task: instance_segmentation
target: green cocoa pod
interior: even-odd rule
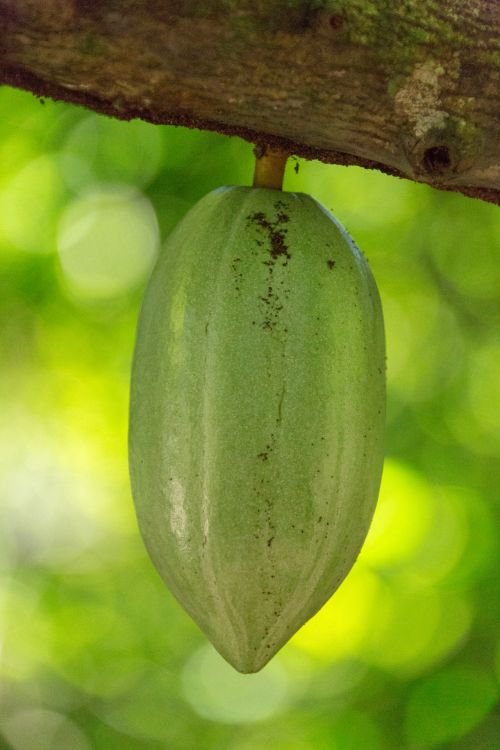
[[[164,247],[146,292],[139,323],[132,376],[129,446],[132,489],[141,533],[152,560],[170,590],[227,661],[241,672],[257,672],[332,595],[354,564],[369,527],[378,494],[382,466],[385,401],[385,361],[383,319],[376,285],[364,258],[336,219],[310,196],[262,188],[225,187],[206,195],[182,220]]]

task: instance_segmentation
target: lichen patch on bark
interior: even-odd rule
[[[444,67],[431,59],[416,65],[411,75],[396,93],[394,99],[395,110],[397,115],[411,126],[415,137],[422,138],[431,130],[438,130],[445,127],[448,114],[442,106],[440,98],[440,79],[445,73]]]

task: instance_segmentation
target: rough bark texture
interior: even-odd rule
[[[155,123],[181,124],[238,135],[256,143],[282,145],[295,154],[343,164],[359,164],[499,203],[500,191],[500,92],[500,3],[496,0],[227,0],[0,0],[0,81],[40,94],[72,102],[124,119],[139,117]]]

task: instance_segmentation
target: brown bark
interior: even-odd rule
[[[0,81],[38,93],[78,104],[124,119],[138,117],[156,123],[180,124],[238,135],[256,143],[283,146],[295,154],[343,164],[358,164],[499,203],[500,193],[500,101],[498,85],[500,64],[500,5],[495,0],[215,0],[0,0]]]

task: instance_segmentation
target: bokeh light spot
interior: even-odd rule
[[[480,452],[489,455],[497,455],[500,450],[500,389],[498,385],[500,381],[500,345],[495,341],[478,348],[471,358],[467,386],[467,397],[460,412],[452,416],[451,422],[455,433],[460,440],[467,445],[472,443],[479,446]]]
[[[275,659],[258,673],[246,675],[238,674],[211,646],[207,645],[196,652],[185,665],[182,679],[183,693],[187,701],[199,715],[214,721],[237,724],[257,721],[269,718],[284,708],[287,702],[287,678],[285,670],[281,666],[279,660]]]
[[[432,515],[426,535],[413,556],[412,566],[417,575],[429,583],[435,583],[445,578],[460,564],[468,541],[469,532],[465,515],[462,511],[459,491],[454,488],[442,487],[435,487],[431,489],[432,497]]]
[[[360,561],[372,566],[383,567],[387,565],[393,566],[411,558],[425,537],[430,524],[432,512],[430,489],[426,482],[415,472],[399,463],[388,458],[385,462],[379,499],[370,530],[360,555]]]
[[[363,649],[363,654],[369,662],[396,674],[405,675],[419,674],[452,649],[467,631],[470,623],[470,609],[463,600],[448,595],[443,598],[439,590],[428,585],[416,577],[399,575],[386,581],[387,592],[385,610],[386,617],[374,619],[372,629]]]
[[[61,150],[59,162],[61,173],[67,185],[74,191],[80,191],[96,185],[101,182],[122,183],[132,183],[139,187],[143,187],[150,183],[159,169],[163,155],[163,146],[162,131],[159,127],[140,120],[125,122],[104,116],[92,114],[77,123],[69,133]]]
[[[17,681],[30,680],[36,673],[40,664],[48,659],[50,648],[49,644],[50,640],[51,626],[50,617],[45,617],[40,607],[39,593],[35,588],[19,582],[15,578],[5,577],[0,583],[0,618],[0,639],[1,649],[0,674]]]
[[[56,248],[56,226],[57,212],[63,193],[63,189],[54,159],[47,154],[38,157],[26,164],[6,182],[0,192],[0,246],[2,237],[17,249],[35,253],[47,253],[54,252]]]
[[[96,714],[110,726],[120,732],[135,738],[134,746],[149,748],[152,742],[161,742],[168,743],[160,747],[176,748],[182,746],[176,735],[184,729],[192,715],[179,699],[175,677],[173,673],[150,660],[148,670],[143,673],[140,680],[122,695],[115,697],[105,696],[106,699],[95,704]],[[121,742],[119,748],[124,747]]]
[[[383,591],[377,576],[371,572],[358,566],[349,575],[338,591],[331,597],[318,613],[301,628],[293,637],[291,642],[297,647],[318,658],[326,660],[337,659],[356,653],[372,626],[375,610],[383,610]]]
[[[463,539],[460,545],[460,553],[448,573],[448,579],[454,582],[464,582],[479,578],[489,565],[493,565],[497,554],[498,546],[498,536],[495,532],[495,522],[492,511],[492,505],[484,497],[468,488],[462,487],[441,488],[437,494],[438,499],[442,495],[453,503],[454,512],[463,529]]]
[[[103,488],[97,481],[93,481],[91,471],[77,473],[75,464],[71,462],[72,442],[66,441],[64,449],[54,440],[46,425],[42,425],[31,419],[22,420],[17,413],[15,425],[0,430],[0,470],[6,460],[7,466],[0,473],[0,490],[3,502],[0,507],[0,542],[13,563],[20,566],[40,564],[59,569],[99,543],[104,533],[99,519],[89,513],[89,497],[93,497],[97,504],[104,494]],[[25,440],[28,433],[31,440]]]
[[[53,750],[57,748],[68,750],[91,750],[91,746],[80,728],[68,718],[58,713],[44,709],[28,709],[17,712],[0,723],[0,730],[9,743],[12,750]]]
[[[368,172],[358,167],[347,168],[340,166],[331,167],[314,162],[307,164],[301,179],[301,189],[315,196],[327,206],[335,205],[334,213],[339,215],[343,224],[350,225],[354,223],[362,230],[376,230],[382,227],[385,233],[389,224],[400,222],[411,217],[415,207],[413,203],[407,199],[409,191],[406,185],[402,186],[394,182],[387,182],[381,174],[373,170]],[[383,190],[385,197],[384,201],[373,199]]]
[[[76,296],[97,300],[103,300],[124,294],[141,283],[150,271],[156,255],[158,244],[158,227],[154,210],[146,198],[124,186],[120,187],[103,186],[100,190],[75,200],[65,209],[60,222],[58,234],[58,247],[62,270],[70,289]]]
[[[475,222],[471,224],[466,213],[457,208],[456,203],[450,202],[448,196],[437,194],[436,199],[436,208],[427,229],[428,244],[433,263],[444,285],[461,305],[466,309],[470,298],[482,301],[497,299],[500,286],[500,267],[498,263],[498,217],[491,213],[490,206],[480,200],[474,204]],[[492,239],[496,235],[497,241]]]
[[[486,716],[496,702],[497,689],[493,680],[487,673],[478,669],[464,666],[455,666],[439,672],[420,682],[414,689],[410,695],[407,707],[406,732],[409,742],[415,747],[429,747],[453,740],[466,734]]]
[[[447,389],[459,375],[464,361],[464,339],[455,315],[440,297],[436,289],[425,276],[416,284],[414,280],[404,288],[399,290],[400,299],[389,305],[386,324],[388,373],[389,389],[405,402],[419,404],[436,396]],[[402,327],[400,327],[397,315],[398,306],[401,311]],[[392,370],[393,352],[397,368]]]

